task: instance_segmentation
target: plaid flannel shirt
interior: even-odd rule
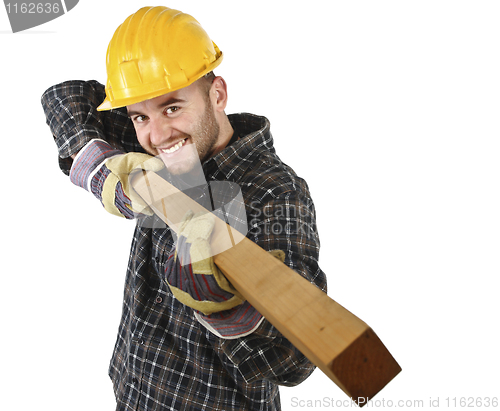
[[[163,278],[166,259],[174,245],[174,239],[168,227],[156,216],[138,219],[132,243],[125,285],[122,316],[117,339],[109,370],[117,401],[117,410],[280,410],[278,385],[293,386],[305,380],[315,367],[266,320],[250,335],[235,339],[218,338],[196,321],[193,310],[175,300]],[[233,114],[228,117],[239,139],[203,164],[207,181],[232,181],[240,186],[246,206],[249,238],[266,250],[280,249],[285,252],[285,263],[326,292],[326,277],[318,266],[319,242],[315,221],[315,211],[306,183],[278,158],[273,147],[270,125],[266,118],[248,114]],[[96,81],[70,81],[52,87],[43,94],[42,105],[59,151],[60,167],[67,175],[71,166],[70,155],[75,154],[92,138],[102,138],[123,151],[144,151],[137,140],[133,126],[124,109],[97,113],[96,108],[104,98],[104,87]]]

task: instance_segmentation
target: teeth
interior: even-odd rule
[[[172,153],[176,151],[184,145],[185,141],[186,140],[182,140],[179,142],[174,146],[168,149],[159,149],[164,153]]]

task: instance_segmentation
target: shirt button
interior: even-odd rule
[[[163,301],[161,296],[157,296],[155,300],[156,303],[159,304]]]

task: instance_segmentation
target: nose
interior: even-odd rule
[[[170,137],[172,130],[165,118],[151,118],[149,122],[149,127],[150,141],[153,146],[157,147],[165,143]]]

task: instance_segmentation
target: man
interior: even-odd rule
[[[238,184],[242,191],[248,222],[248,237],[267,251],[278,250],[287,265],[325,290],[327,280],[318,265],[319,243],[316,229],[314,208],[306,183],[278,158],[275,152],[268,119],[250,114],[225,115],[228,95],[226,81],[212,72],[222,61],[222,54],[193,17],[164,7],[142,8],[118,28],[109,45],[107,60],[108,79],[106,89],[98,82],[70,81],[52,87],[43,94],[42,103],[59,151],[61,169],[70,176],[72,182],[92,192],[110,213],[137,220],[126,278],[122,319],[109,373],[114,385],[118,410],[280,410],[278,385],[295,385],[307,378],[315,367],[230,286],[213,264],[201,268],[190,259],[194,248],[199,247],[198,237],[210,238],[209,223],[188,214],[183,231],[176,242],[169,228],[143,204],[130,187],[128,176],[139,167],[162,173],[165,165],[169,176],[190,176],[201,160],[204,179],[210,182],[225,181]],[[180,265],[181,257],[189,264]]]

